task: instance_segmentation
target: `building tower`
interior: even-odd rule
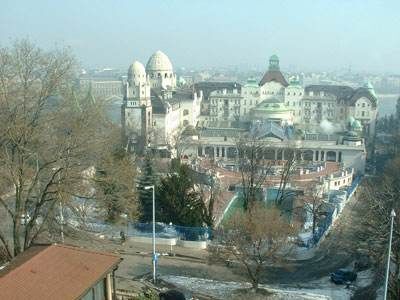
[[[141,152],[149,142],[149,137],[152,126],[152,109],[150,91],[150,83],[149,78],[146,74],[144,66],[140,62],[136,61],[128,68],[128,78],[125,85],[123,102],[122,107],[122,121],[124,136],[129,147],[133,147],[135,151]]]
[[[174,90],[176,87],[176,76],[173,72],[173,68],[170,60],[167,55],[160,51],[157,51],[150,57],[146,65],[146,72],[149,77],[151,88],[157,89]]]
[[[272,71],[280,71],[279,63],[279,59],[277,55],[272,55],[269,60],[269,70]]]

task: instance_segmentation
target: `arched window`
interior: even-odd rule
[[[185,116],[189,114],[189,110],[187,109],[186,108],[183,112],[183,116]]]
[[[166,72],[164,78],[167,78],[168,76],[168,74]]]
[[[306,161],[313,161],[313,157],[314,155],[312,150],[305,150],[303,153],[303,159]]]
[[[265,150],[264,151],[264,159],[270,160],[274,160],[275,158],[275,149],[267,149]]]
[[[328,151],[326,155],[326,161],[333,162],[337,161],[336,160],[336,152],[332,151]]]

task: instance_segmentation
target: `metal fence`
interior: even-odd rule
[[[313,244],[318,244],[318,243],[332,224],[334,220],[337,213],[338,213],[337,208],[328,213],[323,221],[318,224],[318,228],[314,235],[313,234],[312,240],[308,241],[307,245],[308,247],[312,245]],[[346,200],[348,200],[353,194],[360,183],[362,178],[360,175],[353,180],[351,186],[346,189],[347,195]]]
[[[122,235],[126,237],[142,236],[145,237],[152,237],[153,231],[153,223],[135,223],[129,222],[126,224],[121,225],[113,224],[109,224],[102,222],[96,222],[94,223],[85,223],[84,229],[94,233],[101,234],[111,238],[120,238]],[[155,234],[157,238],[177,238],[182,240],[195,241],[205,241],[212,238],[212,230],[208,227],[189,227],[170,224],[156,223],[155,226]]]

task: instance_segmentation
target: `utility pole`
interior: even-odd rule
[[[390,236],[389,241],[388,254],[386,272],[385,281],[384,300],[388,299],[387,298],[387,294],[389,277],[391,251],[392,237],[393,233],[393,229],[394,219],[396,215],[396,214],[393,208],[390,215],[391,217]]]

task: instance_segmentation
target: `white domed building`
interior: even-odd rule
[[[146,73],[145,68],[143,64],[137,61],[136,61],[129,67],[128,72],[128,81],[131,86],[135,86],[146,82]]]
[[[150,83],[144,67],[142,63],[136,61],[128,68],[127,81],[125,84],[123,103],[121,109],[121,119],[124,136],[127,137],[129,143],[135,146],[136,149],[141,148],[147,144],[148,136],[152,128],[152,115],[151,94]]]
[[[151,88],[174,89],[176,88],[176,76],[173,72],[172,64],[168,56],[161,51],[157,51],[150,57],[146,65],[146,72],[150,79]]]
[[[122,125],[127,144],[136,151],[141,152],[148,147],[158,150],[164,151],[166,149],[173,153],[174,143],[177,139],[176,136],[188,126],[196,127],[200,114],[200,110],[202,98],[202,93],[197,93],[190,89],[177,89],[176,84],[176,76],[173,72],[173,67],[167,55],[160,51],[156,51],[149,59],[145,67],[140,62],[136,61],[129,67],[122,109]]]

